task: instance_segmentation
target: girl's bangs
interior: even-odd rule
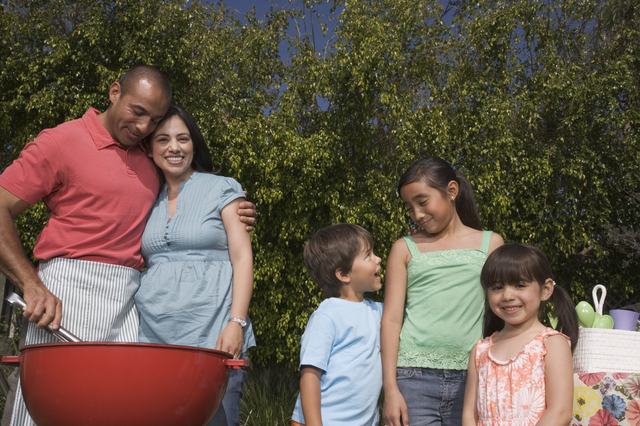
[[[511,245],[499,247],[487,260],[483,268],[481,275],[481,281],[483,288],[488,289],[494,284],[509,285],[513,285],[523,281],[532,281],[543,282],[547,277],[543,277],[544,273],[539,262],[539,260],[535,253],[523,246]]]

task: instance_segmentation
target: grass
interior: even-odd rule
[[[255,366],[255,370],[248,374],[244,386],[244,394],[241,401],[240,416],[240,425],[245,426],[290,426],[292,414],[299,390],[299,371],[292,371],[283,365],[277,365],[266,368]],[[382,397],[378,409],[382,412]],[[383,426],[382,418],[380,414],[379,426]]]
[[[291,426],[291,417],[299,390],[299,372],[293,372],[284,365],[278,365],[265,368],[256,365],[254,370],[248,374],[244,385],[244,393],[241,403],[240,413],[241,425],[246,426]]]

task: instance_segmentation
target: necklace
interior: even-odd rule
[[[171,189],[169,188],[167,189],[168,199],[171,200],[177,198],[178,194],[177,192],[174,194],[171,193]]]

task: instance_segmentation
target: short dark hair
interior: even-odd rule
[[[307,243],[304,249],[304,259],[306,268],[313,281],[320,287],[326,297],[338,297],[340,288],[345,284],[336,277],[336,272],[339,268],[343,273],[350,273],[356,256],[364,250],[369,252],[373,247],[373,239],[370,233],[359,225],[343,223],[331,225],[316,232]]]
[[[208,146],[198,126],[192,116],[179,106],[172,105],[156,128],[157,129],[165,121],[175,116],[179,117],[185,124],[189,131],[192,140],[194,151],[191,167],[196,171],[204,173],[212,173],[213,165],[211,154]],[[148,152],[152,152],[152,139],[154,132],[145,138],[143,142]],[[160,177],[163,185],[165,182],[164,174],[159,170]]]
[[[146,79],[157,85],[159,89],[163,91],[170,102],[172,95],[170,84],[166,76],[159,70],[155,67],[143,64],[138,64],[129,69],[121,78],[119,82],[120,86],[120,95],[123,96],[131,90],[132,90],[134,84],[142,80]]]

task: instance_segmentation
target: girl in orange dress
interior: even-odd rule
[[[555,284],[550,266],[544,254],[537,248],[521,244],[508,244],[496,249],[487,259],[481,273],[481,282],[485,292],[485,304],[484,339],[479,341],[471,351],[470,355],[463,413],[463,426],[488,425],[504,426],[553,425],[568,425],[572,417],[573,393],[573,371],[571,347],[575,347],[578,333],[578,320],[572,300],[564,290]],[[553,317],[557,318],[557,331],[542,324],[539,319],[544,303],[553,297]]]

